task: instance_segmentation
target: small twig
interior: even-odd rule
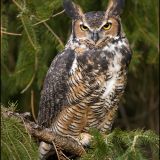
[[[42,23],[47,21],[51,19],[52,18],[53,18],[65,12],[65,10],[61,10],[63,11],[57,13],[53,15],[49,18],[42,20],[32,25],[35,26]]]
[[[52,140],[52,143],[54,147],[58,160],[70,160],[62,151],[60,147],[55,145],[55,144]]]
[[[42,20],[32,25],[35,26],[36,26],[40,24],[49,20],[51,19],[49,18]]]
[[[20,93],[23,94],[27,89],[28,91],[28,89],[32,84],[35,78],[35,73],[34,73],[31,79],[27,85]]]
[[[62,156],[67,160],[70,160],[65,154],[61,151]]]
[[[132,147],[131,145],[131,150],[135,152],[135,147],[137,140],[139,137],[139,135],[136,135],[133,140]]]
[[[22,34],[15,33],[3,31],[1,29],[1,34],[11,35],[16,36],[21,36]]]
[[[65,12],[65,10],[61,10],[63,11],[57,13],[53,15],[52,14],[52,18],[57,16]]]
[[[34,121],[37,123],[36,116],[35,116],[34,103],[34,92],[35,91],[31,90],[31,110]]]
[[[54,147],[58,160],[60,160],[59,154],[56,146],[53,140],[52,143]]]
[[[135,135],[133,141],[132,145],[131,146],[131,150],[135,152],[135,148],[138,138],[143,137],[149,138],[147,137],[149,136],[141,135]]]
[[[24,9],[14,0],[12,0],[15,5],[22,11]]]

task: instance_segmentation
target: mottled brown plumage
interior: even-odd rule
[[[108,132],[111,128],[118,108],[118,104],[126,86],[126,78],[127,71],[131,58],[131,54],[128,42],[122,29],[120,18],[122,0],[110,0],[108,8],[105,12],[91,12],[83,14],[83,12],[80,7],[68,0],[64,0],[64,6],[66,11],[73,21],[72,26],[72,33],[68,42],[65,47],[64,51],[56,56],[51,65],[46,76],[41,96],[38,119],[38,123],[44,127],[51,128],[54,133],[67,138],[67,136],[71,137],[83,143],[82,145],[89,143],[79,139],[81,133],[88,133],[90,128],[97,128],[103,133]],[[43,147],[47,144],[41,143],[40,150],[42,158],[51,148],[51,145],[44,151],[46,147]]]

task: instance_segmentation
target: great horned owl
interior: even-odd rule
[[[72,32],[63,52],[57,55],[53,61],[49,69],[45,79],[40,101],[38,120],[39,125],[49,128],[56,134],[64,137],[68,135],[78,140],[81,133],[87,133],[90,128],[97,128],[100,132],[104,133],[110,130],[118,107],[118,104],[126,86],[126,77],[127,71],[131,58],[131,53],[128,41],[123,31],[120,18],[120,15],[122,11],[123,0],[110,0],[106,11],[96,11],[85,13],[84,14],[80,7],[69,0],[64,0],[64,7],[66,12],[72,19]],[[52,146],[41,142],[40,146],[41,158],[50,150]],[[83,146],[86,141],[81,141]]]

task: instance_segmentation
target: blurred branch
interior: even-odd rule
[[[22,34],[15,33],[3,31],[1,29],[1,36],[3,34],[16,36],[21,36]]]
[[[6,28],[1,26],[1,30],[4,31],[6,31]],[[1,25],[2,25],[2,24],[1,23]]]
[[[22,9],[21,5],[18,5],[20,4],[16,1],[14,0],[12,0],[15,5],[22,11],[23,11],[23,7]]]
[[[35,78],[35,75],[37,74],[34,73],[31,79],[27,85],[20,93],[22,94],[26,91],[28,90],[28,89],[32,84]]]

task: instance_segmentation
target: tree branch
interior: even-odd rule
[[[29,113],[27,112],[22,114],[11,111],[6,108],[4,110],[3,108],[1,113],[3,117],[10,118],[17,118],[17,119],[20,123],[24,124],[25,128],[26,128],[28,133],[32,136],[39,139],[39,140],[52,144],[53,144],[53,141],[56,146],[57,146],[63,151],[64,151],[68,152],[77,156],[80,156],[85,153],[85,151],[81,144],[79,143],[74,139],[68,136],[69,137],[64,137],[57,135],[54,134],[50,129],[46,128],[44,129],[40,126],[33,122],[28,119]]]

